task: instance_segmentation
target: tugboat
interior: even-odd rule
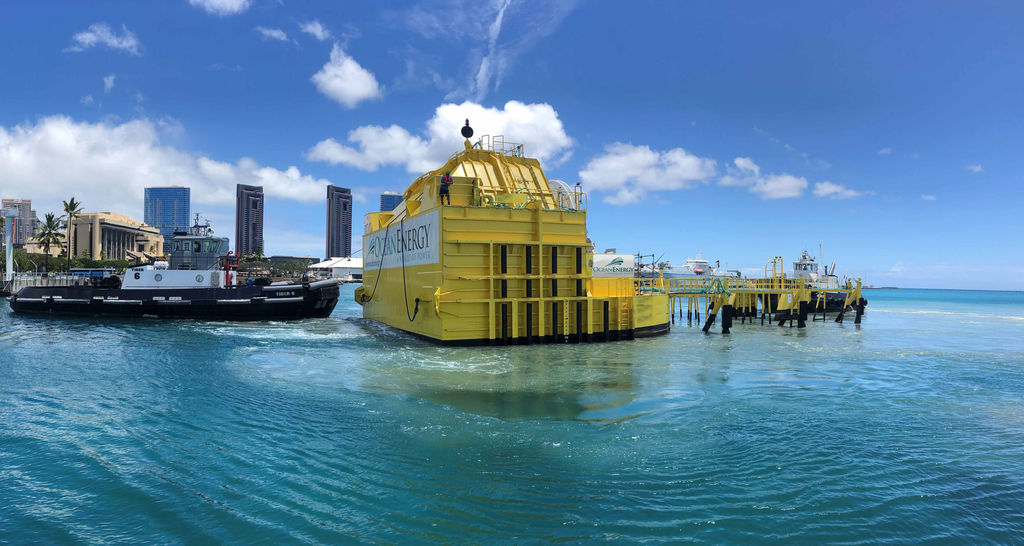
[[[793,277],[799,279],[805,279],[812,290],[810,299],[810,303],[813,310],[829,312],[837,312],[844,311],[846,295],[840,292],[834,292],[828,291],[841,288],[838,276],[835,275],[835,264],[825,268],[824,274],[819,274],[819,265],[807,250],[803,250],[800,258],[793,263]],[[822,303],[821,293],[825,295]]]
[[[271,283],[269,278],[256,279],[241,285],[235,282],[238,259],[228,248],[228,239],[212,236],[208,222],[200,226],[198,219],[190,231],[174,233],[169,263],[161,260],[151,264],[129,268],[123,279],[113,276],[94,280],[91,286],[25,287],[9,299],[12,311],[33,314],[232,320],[279,320],[327,317],[335,307],[339,295],[338,280],[330,279],[311,283],[305,282]]]

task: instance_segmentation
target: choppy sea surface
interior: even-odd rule
[[[347,285],[332,318],[290,323],[165,322],[156,320],[49,319],[12,315],[5,299],[0,304],[0,542],[206,542],[287,543],[373,541],[386,542],[693,541],[714,543],[785,542],[918,542],[1021,543],[1024,539],[1024,292],[871,290],[863,325],[811,322],[805,330],[739,323],[725,336],[677,323],[668,336],[620,343],[495,348],[441,348],[363,319]]]

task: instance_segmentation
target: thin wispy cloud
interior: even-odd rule
[[[212,71],[233,71],[237,72],[243,70],[242,66],[238,64],[233,65],[228,65],[224,63],[220,62],[211,63],[207,68]]]
[[[474,81],[474,89],[477,101],[483,100],[489,90],[492,78],[496,78],[495,89],[500,83],[500,72],[499,65],[502,61],[496,48],[506,10],[507,10],[512,0],[503,0],[499,6],[496,17],[488,29],[487,53],[480,62],[477,71]]]
[[[767,139],[772,143],[781,147],[786,151],[801,158],[807,166],[823,170],[831,168],[831,163],[822,159],[813,157],[808,153],[797,149],[788,143],[783,141],[778,137],[758,127],[752,129],[758,134]]]
[[[90,94],[85,96],[84,96],[80,99],[80,103],[84,105],[91,105],[94,103],[94,99],[92,95]]]
[[[813,190],[813,196],[821,198],[827,198],[835,200],[850,199],[860,197],[864,193],[849,188],[841,184],[838,184],[828,181],[816,183]]]
[[[921,200],[930,201],[934,201],[938,198],[934,195],[926,194],[922,194],[921,196]]]
[[[546,37],[555,32],[562,22],[576,7],[577,1],[544,2],[539,0],[491,0],[482,2],[477,0],[436,0],[393,15],[404,26],[428,40],[443,39],[468,44],[464,49],[469,52],[468,69],[462,84],[448,94],[447,100],[468,99],[480,102],[491,92],[500,88],[503,77],[518,60]]]
[[[458,86],[457,82],[452,77],[443,75],[435,68],[438,64],[437,58],[431,56],[420,49],[408,46],[390,51],[390,55],[397,63],[404,64],[406,70],[394,80],[390,87],[397,90],[406,90],[427,87],[432,87],[447,94]]]
[[[332,39],[332,35],[330,31],[323,26],[319,21],[314,19],[314,20],[298,24],[301,31],[310,35],[321,41],[326,41]]]
[[[121,34],[117,34],[105,23],[97,23],[90,25],[87,29],[72,35],[72,45],[65,49],[66,52],[81,52],[94,47],[105,47],[126,52],[139,57],[142,53],[142,46],[135,34],[122,25]]]
[[[965,168],[971,172],[975,174],[977,174],[983,172],[983,168],[981,164],[976,164],[974,165],[969,165]]]
[[[286,42],[290,41],[287,35],[283,30],[275,28],[270,28],[258,26],[254,30],[258,33],[263,40],[272,40]]]
[[[251,0],[188,0],[192,6],[198,7],[211,14],[221,16],[236,15],[247,10],[251,4]]]
[[[878,150],[877,154],[880,155],[891,155],[893,151],[892,148],[886,147],[879,150]]]
[[[733,160],[733,165],[726,168],[726,174],[718,179],[718,185],[734,187],[747,187],[749,191],[758,195],[763,199],[781,199],[801,197],[808,186],[807,178],[791,175],[787,173],[762,175],[760,167],[749,157],[738,157]]]
[[[113,88],[115,84],[115,80],[116,76],[115,74],[110,74],[110,75],[103,77],[104,87],[104,93],[109,93]]]

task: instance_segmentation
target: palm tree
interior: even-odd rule
[[[73,221],[81,212],[81,202],[77,202],[73,196],[69,201],[63,201],[64,212],[64,216],[66,220],[68,249],[67,255],[68,257],[68,270],[70,271],[72,252],[73,247],[71,238],[72,234]]]
[[[46,269],[49,270],[48,265],[48,259],[50,256],[50,248],[53,246],[62,247],[63,238],[60,233],[61,229],[61,223],[59,218],[53,213],[47,213],[40,227],[35,239],[44,249],[46,262]]]

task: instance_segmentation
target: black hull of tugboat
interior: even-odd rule
[[[847,311],[855,311],[857,305],[853,304],[848,306],[844,306],[846,294],[842,293],[826,293],[826,298],[824,308],[818,303],[818,292],[812,292],[810,301],[807,306],[807,311],[809,314],[822,313],[837,313]],[[782,320],[789,318],[790,311],[786,310],[783,310],[774,312],[775,319]],[[772,294],[772,305],[777,305],[777,296]],[[867,304],[867,298],[861,298],[862,303],[866,308]]]
[[[824,304],[824,311],[828,313],[834,313],[846,310],[851,310],[854,306],[845,306],[846,293],[826,292]],[[819,302],[819,292],[811,292],[810,306],[809,308],[813,313],[814,311],[821,312],[823,308]],[[864,298],[864,304],[867,305],[867,300]]]
[[[130,317],[146,317],[176,319],[259,321],[264,320],[289,320],[329,316],[337,303],[339,292],[338,283],[332,280],[310,283],[263,286],[241,286],[229,288],[137,289],[109,289],[86,286],[56,287],[26,287],[10,298],[10,304],[13,311],[21,313],[47,315]]]

